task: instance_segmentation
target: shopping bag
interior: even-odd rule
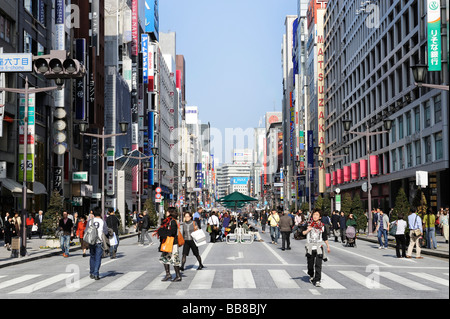
[[[172,253],[174,241],[174,237],[169,236],[162,242],[160,250],[163,252],[165,252]]]
[[[191,233],[191,237],[193,238],[196,245],[198,246],[202,246],[202,245],[206,244],[206,235],[203,230],[199,229]]]
[[[177,236],[178,242],[178,246],[180,247],[184,245],[185,241],[180,230],[180,226],[177,221],[178,230],[178,234]]]
[[[110,238],[110,246],[114,246],[118,244],[117,238],[115,232],[112,238]]]

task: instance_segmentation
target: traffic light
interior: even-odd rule
[[[34,63],[34,70],[36,74],[40,74],[49,79],[60,79],[79,78],[84,76],[86,72],[84,65],[77,60],[76,59],[68,58],[66,50],[51,50],[49,55],[39,56],[35,58]]]

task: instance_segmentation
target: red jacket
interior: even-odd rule
[[[33,226],[34,224],[34,219],[32,217],[28,217],[26,220],[26,225],[29,226]]]

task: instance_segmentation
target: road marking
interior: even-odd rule
[[[409,279],[405,278],[393,273],[389,272],[379,272],[379,275],[396,282],[409,288],[416,290],[428,291],[432,291],[436,290],[436,289],[429,287]]]
[[[293,289],[300,288],[295,281],[288,273],[286,270],[281,269],[269,269],[268,271],[273,280],[278,288],[283,289]]]
[[[342,251],[356,256],[359,257],[378,263],[387,267],[391,267],[391,265],[387,264],[375,259],[369,257],[363,256],[357,253],[355,253],[347,249],[337,248],[339,247],[333,246],[333,250],[335,249],[340,250]]]
[[[8,294],[22,294],[31,293],[56,283],[67,278],[73,274],[71,274],[63,273],[41,281],[25,287],[11,292]]]
[[[168,288],[171,282],[170,280],[165,282],[161,281],[161,279],[165,277],[166,273],[164,272],[157,277],[148,285],[143,289],[146,290],[164,290]]]
[[[353,280],[359,284],[369,289],[378,289],[391,290],[390,288],[385,286],[378,282],[375,282],[371,281],[369,277],[358,273],[354,271],[340,271],[338,272]]]
[[[13,279],[0,283],[0,290],[23,282],[37,277],[42,275],[38,274],[31,274],[29,275],[24,275],[20,277]]]
[[[74,282],[70,285],[66,285],[66,286],[59,289],[54,292],[57,293],[70,293],[75,292],[86,287],[94,282],[95,282],[95,280],[91,278],[89,277],[91,276],[87,276],[79,280]]]
[[[202,263],[204,263],[206,259],[214,244],[210,242],[204,251],[201,256]],[[197,260],[196,262],[192,268],[189,270],[197,270],[199,264]]]
[[[316,289],[310,289],[308,290],[312,293],[310,294],[317,295],[321,295],[321,293]]]
[[[422,278],[433,282],[439,284],[449,287],[449,281],[443,278],[442,278],[425,273],[409,272],[411,274],[420,278]]]
[[[266,242],[262,242],[263,245],[278,259],[283,265],[287,265],[288,263],[278,254],[272,249],[269,246]]]
[[[214,270],[202,270],[197,272],[190,285],[188,289],[211,289],[216,271]]]
[[[233,287],[234,289],[247,288],[255,289],[257,287],[256,286],[252,273],[250,269],[233,269]]]
[[[141,276],[146,272],[144,271],[133,271],[123,275],[119,278],[110,283],[99,290],[100,291],[118,291],[124,288],[132,282]]]
[[[322,271],[321,286],[322,288],[327,289],[347,289],[329,276],[325,274]],[[308,274],[307,270],[304,270],[305,273]]]

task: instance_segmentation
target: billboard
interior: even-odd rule
[[[441,58],[441,32],[440,1],[436,0],[427,0],[427,10],[428,34],[427,38],[428,44],[428,71],[442,71]]]
[[[149,34],[149,35],[152,39],[153,40],[159,41],[159,23],[158,4],[158,0],[145,0],[145,27],[144,31]]]

